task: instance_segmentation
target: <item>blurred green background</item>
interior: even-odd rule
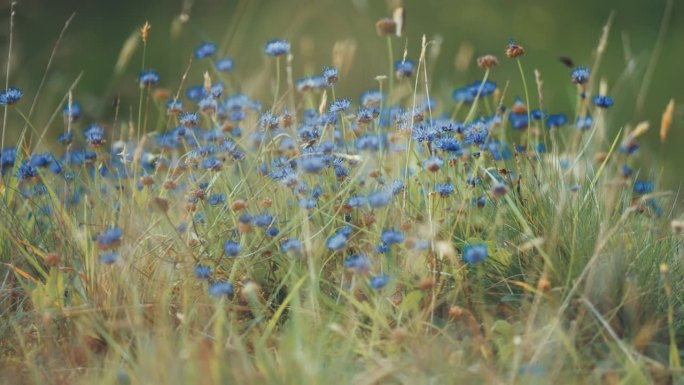
[[[105,120],[112,115],[111,100],[117,95],[122,95],[122,106],[137,108],[137,89],[135,79],[140,68],[140,49],[134,55],[126,72],[117,79],[113,70],[123,43],[148,19],[152,26],[148,48],[148,67],[157,69],[162,75],[162,84],[176,90],[197,44],[203,41],[215,41],[223,48],[222,52],[236,59],[236,78],[254,78],[269,65],[262,52],[264,42],[275,37],[287,38],[293,43],[295,78],[315,73],[330,63],[333,43],[352,38],[357,44],[356,55],[348,73],[342,77],[337,94],[355,98],[364,90],[376,87],[374,76],[387,73],[386,42],[376,35],[374,24],[377,19],[390,15],[397,1],[363,0],[198,0],[194,1],[172,0],[147,1],[133,0],[27,0],[17,2],[14,36],[11,83],[25,90],[27,101],[33,98],[58,35],[65,21],[75,12],[75,17],[65,35],[50,72],[34,118],[40,125],[45,122],[76,77],[83,73],[74,95],[83,105],[86,119]],[[517,67],[502,54],[505,46],[512,37],[527,49],[523,61],[529,81],[533,81],[533,69],[539,69],[544,77],[545,103],[549,112],[573,112],[574,89],[569,80],[569,70],[558,59],[560,55],[570,57],[578,64],[591,65],[602,27],[613,11],[614,17],[607,51],[598,75],[607,80],[617,105],[609,112],[609,123],[613,133],[626,124],[648,119],[652,125],[646,143],[649,149],[639,154],[643,165],[659,165],[647,176],[658,177],[663,169],[669,188],[676,188],[684,176],[677,168],[684,158],[681,148],[684,143],[684,73],[681,69],[684,56],[684,4],[676,0],[643,109],[636,108],[636,100],[657,40],[667,0],[517,0],[406,1],[402,2],[407,12],[406,38],[394,39],[395,56],[399,56],[406,45],[409,58],[418,59],[422,33],[430,39],[440,34],[443,39],[440,56],[433,64],[431,94],[450,103],[450,93],[456,87],[480,78],[483,72],[474,65],[474,58],[485,53],[495,53],[501,61],[491,77],[501,85],[511,80],[510,98],[523,92]],[[658,134],[662,112],[671,98],[678,102],[673,126],[667,143],[661,145]],[[8,0],[0,6],[2,56],[6,56],[9,28],[9,4]],[[457,68],[454,57],[465,47],[472,47],[474,57],[468,68]],[[207,63],[194,63],[186,84],[199,84]],[[180,22],[180,15],[187,15],[186,23]]]

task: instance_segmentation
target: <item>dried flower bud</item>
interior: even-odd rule
[[[393,20],[388,18],[384,18],[376,21],[376,28],[378,35],[383,36],[392,35],[396,33],[397,27],[396,22]]]
[[[485,55],[478,58],[477,59],[477,63],[479,67],[485,69],[489,69],[497,65],[498,65],[498,60],[495,56],[491,55]]]

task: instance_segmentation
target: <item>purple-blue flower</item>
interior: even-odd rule
[[[467,263],[471,265],[484,261],[488,257],[488,253],[486,245],[479,243],[475,244],[469,245],[463,250],[463,260]]]
[[[19,101],[22,97],[23,93],[20,89],[13,87],[9,87],[4,91],[0,93],[0,105],[10,105],[15,103]]]
[[[405,234],[400,231],[388,229],[382,231],[381,237],[381,241],[386,244],[388,245],[403,242],[405,238]]]
[[[208,290],[208,294],[213,297],[229,296],[233,294],[233,286],[231,283],[223,281],[216,281],[209,286]]]
[[[159,74],[155,71],[150,69],[149,69],[141,71],[139,77],[139,81],[141,85],[146,86],[151,86],[155,85],[159,82],[160,78]]]
[[[290,44],[287,40],[281,39],[273,39],[265,44],[264,51],[266,55],[271,56],[280,56],[284,55],[288,53],[290,49]]]
[[[229,72],[233,71],[234,67],[234,60],[228,57],[223,57],[225,58],[218,59],[215,64],[216,70],[220,72]]]
[[[590,76],[590,72],[588,68],[583,66],[579,66],[575,68],[574,68],[571,73],[571,79],[573,83],[578,84],[584,84],[588,82]]]
[[[593,98],[593,102],[597,107],[606,109],[611,107],[614,103],[612,97],[605,95],[597,95]]]
[[[207,42],[203,43],[195,49],[195,55],[196,59],[203,59],[209,57],[213,55],[217,52],[218,48],[216,44],[212,42]]]
[[[234,241],[225,241],[223,247],[225,254],[232,257],[237,256],[240,252],[240,248],[241,250],[240,244]]]
[[[211,275],[211,269],[209,266],[203,265],[197,265],[194,270],[194,274],[196,278],[201,279],[209,279]]]
[[[381,274],[373,277],[370,280],[370,285],[372,289],[379,290],[386,286],[389,282],[389,276],[385,274]]]

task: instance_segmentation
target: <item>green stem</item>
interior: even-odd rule
[[[527,84],[523,68],[521,62],[519,58],[516,59],[524,87],[526,106],[527,116],[528,130],[527,128],[528,135],[527,144],[530,145],[531,127],[531,123],[530,102],[529,93]]]

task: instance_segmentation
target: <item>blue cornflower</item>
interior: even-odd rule
[[[612,97],[605,95],[597,95],[593,98],[593,102],[597,107],[606,109],[611,107],[614,103]]]
[[[84,133],[84,135],[87,143],[92,147],[97,148],[101,146],[105,143],[104,134],[104,128],[96,124],[92,124]]]
[[[364,107],[375,107],[379,106],[383,98],[382,93],[378,90],[370,90],[365,92],[361,95],[360,102]]]
[[[316,154],[306,155],[301,158],[299,162],[299,167],[305,172],[312,174],[316,174],[322,171],[328,164],[328,157],[324,155]]]
[[[290,49],[290,44],[287,40],[281,39],[273,39],[265,44],[264,51],[266,55],[271,56],[280,56],[284,55],[288,53]]]
[[[230,296],[233,294],[233,286],[231,283],[223,281],[216,281],[209,286],[208,290],[208,294],[213,297]]]
[[[383,207],[388,205],[391,201],[393,194],[389,191],[380,190],[382,191],[377,191],[369,194],[367,199],[369,206],[374,207]]]
[[[375,249],[376,252],[382,254],[387,253],[389,250],[389,245],[383,242],[381,242]]]
[[[194,85],[196,86],[191,86],[186,89],[186,93],[185,93],[187,98],[192,101],[197,102],[208,96],[208,94],[206,90],[203,86],[199,85]]]
[[[217,82],[219,83],[213,84],[210,88],[210,93],[212,97],[216,99],[220,98],[223,94],[224,90],[224,84],[221,82]],[[213,108],[216,108],[216,104],[215,107]]]
[[[440,158],[436,156],[432,156],[424,161],[423,162],[423,166],[427,171],[434,172],[438,171],[443,165],[444,161]]]
[[[199,121],[199,116],[197,113],[191,112],[185,112],[180,115],[178,119],[180,123],[184,126],[188,128],[192,128],[197,126]]]
[[[35,154],[31,155],[29,162],[30,165],[34,167],[44,168],[49,166],[54,160],[54,157],[49,153],[41,153],[39,154]]]
[[[404,182],[400,180],[395,180],[390,184],[390,188],[393,194],[396,195],[404,191]]]
[[[351,107],[351,103],[350,99],[346,98],[341,98],[343,99],[338,99],[332,102],[329,108],[329,112],[331,113],[335,113],[342,112],[347,110]]]
[[[198,46],[195,50],[195,55],[196,59],[203,59],[209,57],[213,55],[217,52],[218,48],[216,44],[212,42],[205,42]]]
[[[120,244],[122,236],[122,231],[119,227],[114,227],[108,229],[96,236],[98,247],[102,250],[112,249],[117,247]]]
[[[23,93],[20,89],[13,87],[9,87],[4,91],[0,93],[0,105],[10,105],[15,103],[19,101],[22,97]]]
[[[241,250],[240,244],[234,241],[225,241],[223,247],[224,251],[227,255],[232,257],[237,256],[240,252],[240,248]]]
[[[274,226],[270,226],[265,232],[267,236],[273,237],[277,236],[279,232],[278,228]]]
[[[261,214],[254,217],[254,224],[259,227],[266,227],[270,226],[273,222],[273,216],[269,214]]]
[[[250,224],[252,223],[254,218],[251,214],[247,213],[243,213],[238,219],[238,221],[243,224]]]
[[[210,205],[214,206],[226,203],[226,199],[225,195],[220,193],[216,193],[210,197],[209,202]]]
[[[470,86],[466,86],[454,90],[452,93],[452,98],[455,102],[460,103],[471,104],[474,100],[476,95],[474,95]],[[474,91],[477,92],[477,90]]]
[[[289,251],[297,252],[301,250],[301,243],[299,240],[292,238],[289,239],[281,243],[280,248],[281,246],[281,251],[284,253],[291,252]]]
[[[201,164],[202,168],[209,170],[215,171],[219,171],[221,168],[222,164],[220,160],[216,158],[212,157],[208,157],[208,158],[203,159]]]
[[[653,192],[654,188],[654,184],[652,182],[648,181],[636,181],[633,187],[633,191],[637,194],[647,194]]]
[[[545,112],[538,109],[533,109],[530,114],[532,119],[538,121],[542,119],[546,116],[546,113]]]
[[[414,62],[410,59],[406,59],[402,61],[395,61],[394,65],[396,76],[401,79],[401,78],[410,77],[413,75],[414,66]]]
[[[108,265],[110,265],[116,262],[118,258],[118,257],[117,253],[113,251],[108,251],[110,252],[106,252],[99,254],[99,256],[101,263]]]
[[[151,86],[155,85],[159,82],[160,78],[159,74],[155,70],[147,69],[148,70],[143,70],[139,75],[139,83],[143,86]]]
[[[165,103],[168,115],[169,114],[178,114],[182,112],[183,108],[183,104],[181,100],[178,100],[170,99]]]
[[[201,279],[209,279],[211,275],[211,269],[209,266],[203,265],[197,265],[194,270],[194,274],[196,278]]]
[[[308,210],[312,209],[316,207],[317,202],[315,199],[311,198],[303,198],[301,199],[300,199],[298,204],[300,208],[306,209]]]
[[[18,176],[21,181],[26,181],[34,178],[38,176],[38,169],[35,167],[24,161],[19,167],[17,173],[18,171]]]
[[[326,83],[329,85],[335,84],[339,79],[339,72],[337,68],[333,67],[325,67],[323,70],[322,74],[325,79]]]
[[[593,123],[593,119],[591,115],[587,115],[583,117],[577,117],[575,124],[577,129],[580,130],[588,130],[592,127]]]
[[[349,207],[353,208],[357,208],[363,206],[367,203],[367,201],[366,197],[360,196],[355,196],[357,197],[352,197],[348,199],[347,203]]]
[[[387,229],[382,231],[381,237],[381,241],[386,244],[389,245],[403,242],[405,238],[405,234],[400,231]]]
[[[623,177],[627,178],[633,175],[633,169],[626,165],[623,165],[621,168],[621,172],[623,176]]]
[[[76,102],[72,102],[72,105],[66,104],[63,110],[63,115],[65,119],[68,119],[72,121],[77,120],[81,115],[81,107],[80,103]]]
[[[335,251],[339,250],[345,247],[348,240],[348,236],[343,233],[338,231],[333,235],[326,240],[326,245],[330,250]]]
[[[318,184],[312,189],[311,193],[311,197],[314,199],[318,199],[323,193],[323,188],[319,185]]]
[[[551,114],[546,120],[546,127],[549,128],[556,128],[565,125],[567,122],[567,116],[564,114]]]
[[[363,273],[367,271],[371,268],[371,264],[369,260],[365,256],[361,254],[355,254],[345,259],[344,263],[344,267],[348,269],[352,270],[358,273]]]
[[[65,132],[59,135],[57,139],[60,144],[65,145],[71,144],[72,140],[73,140],[73,136],[72,132],[68,131],[70,132]]]
[[[228,57],[223,57],[225,58],[218,59],[215,64],[216,70],[220,72],[229,72],[233,71],[234,67],[234,60]]]
[[[478,145],[484,143],[487,137],[489,132],[489,128],[486,123],[481,120],[477,120],[469,124],[465,129],[463,142],[467,144],[474,144]]]
[[[528,128],[529,124],[528,117],[526,113],[518,113],[512,112],[508,114],[508,119],[511,124],[511,127],[516,130],[522,130]]]
[[[357,117],[357,122],[361,124],[366,124],[370,123],[373,119],[379,116],[379,112],[377,108],[369,108],[363,107],[365,108],[360,108],[357,112],[356,119]]]
[[[298,92],[306,92],[312,90],[320,90],[326,88],[328,84],[324,76],[311,76],[298,80],[296,87]]]
[[[467,264],[473,265],[486,259],[488,255],[487,246],[481,243],[469,245],[463,250],[463,259]]]
[[[452,184],[448,183],[440,183],[435,186],[435,192],[439,194],[441,196],[446,197],[450,195],[454,192],[454,187]]]
[[[490,80],[485,81],[478,80],[467,86],[467,88],[473,100],[477,95],[479,90],[481,97],[492,95],[496,90],[496,83]]]
[[[579,66],[575,68],[574,68],[571,73],[571,79],[573,83],[578,84],[584,84],[588,82],[589,80],[590,72],[588,68],[583,66]]]
[[[370,285],[372,289],[379,290],[386,286],[389,282],[389,276],[385,274],[381,274],[373,277],[370,280]]]
[[[434,141],[435,148],[447,152],[459,153],[461,150],[461,146],[457,139],[452,137],[441,137]]]

